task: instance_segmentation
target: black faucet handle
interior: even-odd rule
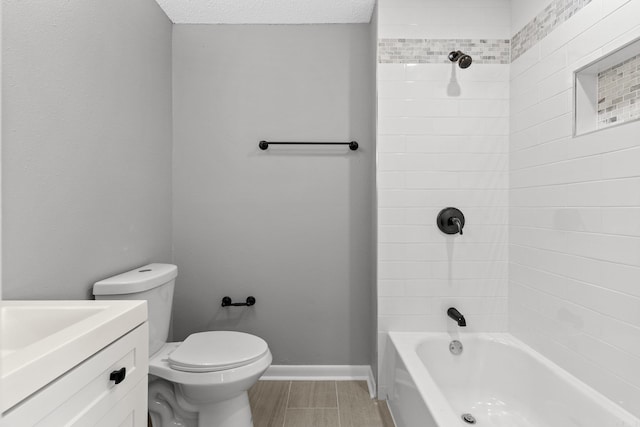
[[[462,235],[465,224],[465,218],[463,213],[459,209],[452,207],[447,207],[439,212],[436,223],[438,227],[443,233],[448,234],[458,234]]]

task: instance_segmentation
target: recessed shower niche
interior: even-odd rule
[[[574,76],[574,93],[575,97],[574,120],[574,136],[600,130],[640,119],[640,38],[606,55],[575,71]]]

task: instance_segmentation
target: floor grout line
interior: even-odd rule
[[[339,403],[338,390],[337,381],[334,382],[336,399],[338,418],[338,427],[341,427],[340,405]]]
[[[306,407],[302,407],[286,408],[289,409],[294,410],[299,409],[303,409],[307,410],[312,409],[338,409],[338,407],[328,406],[310,406]]]
[[[292,381],[289,381],[286,401],[284,414],[283,419],[283,426],[281,427],[285,427],[286,426],[286,422],[287,412],[289,408],[289,404],[290,396]]]

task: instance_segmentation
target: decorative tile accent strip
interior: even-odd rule
[[[452,50],[460,50],[472,56],[474,64],[510,64],[510,40],[469,39],[382,39],[378,41],[379,47],[378,63],[449,63],[447,56]]]
[[[522,29],[514,35],[511,41],[511,53],[512,61],[518,58],[536,43],[541,40],[553,30],[566,21],[593,0],[553,0],[548,6]]]
[[[598,74],[598,117],[599,129],[612,125],[640,118],[640,55],[637,55]]]

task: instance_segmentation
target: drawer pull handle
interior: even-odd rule
[[[120,383],[125,379],[126,375],[126,368],[124,367],[120,369],[112,372],[111,371],[110,377],[109,377],[111,381],[114,381],[116,385]]]

